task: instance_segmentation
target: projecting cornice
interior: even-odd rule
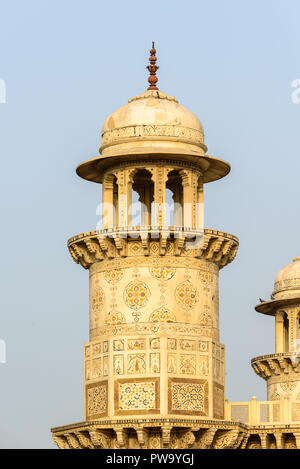
[[[68,248],[75,262],[81,264],[86,270],[94,263],[115,258],[136,257],[143,256],[143,258],[157,256],[179,256],[191,259],[202,259],[210,261],[216,264],[220,269],[233,261],[236,255],[238,247],[238,238],[232,235],[223,232],[207,229],[203,231],[187,231],[171,227],[152,227],[144,226],[142,227],[131,227],[127,229],[118,229],[102,230],[84,233],[71,238],[68,242]]]
[[[251,365],[257,375],[266,380],[274,376],[278,376],[283,374],[287,375],[288,374],[300,373],[300,354],[290,353],[279,353],[277,354],[273,354],[256,357],[251,360]]]

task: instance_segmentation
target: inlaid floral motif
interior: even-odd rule
[[[212,318],[210,314],[206,312],[205,312],[201,314],[199,318],[199,323],[201,326],[212,327],[213,323],[213,322]]]
[[[124,300],[127,306],[128,306],[132,309],[137,310],[142,307],[144,307],[147,303],[151,294],[149,288],[144,282],[136,280],[129,283],[125,289],[124,294]]]
[[[128,371],[127,369],[128,374],[141,374],[145,373],[146,369],[146,358],[145,354],[137,354],[135,355],[129,355],[128,358]]]
[[[126,323],[126,321],[124,315],[121,313],[116,311],[112,311],[107,314],[106,323],[107,324],[111,325],[112,324],[119,324]]]
[[[149,269],[152,276],[160,280],[170,280],[175,274],[175,268],[173,268],[165,266],[156,266]]]
[[[183,374],[195,374],[196,368],[196,359],[194,355],[181,355],[180,358],[180,372]]]
[[[149,321],[152,322],[160,322],[164,323],[169,322],[176,322],[176,318],[175,315],[166,308],[165,307],[161,307],[156,310],[152,312],[149,318]]]
[[[177,302],[177,303],[182,309],[187,310],[194,308],[197,303],[199,298],[199,294],[197,290],[189,280],[185,280],[187,281],[180,283],[177,287],[175,291],[175,298]]]
[[[116,270],[112,270],[105,272],[104,277],[106,281],[112,284],[115,284],[120,281],[123,276],[123,271],[120,269],[114,269]]]
[[[199,279],[205,284],[208,284],[212,283],[213,279],[212,274],[208,272],[203,271],[199,271],[198,274]]]
[[[294,382],[289,382],[285,383],[280,383],[280,385],[281,389],[285,392],[290,392],[294,390],[296,386],[296,383]]]

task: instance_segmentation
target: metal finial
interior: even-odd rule
[[[158,78],[156,77],[156,73],[159,68],[160,67],[156,65],[157,56],[156,58],[156,50],[154,46],[154,40],[152,43],[152,48],[150,51],[150,57],[149,59],[150,65],[147,66],[148,71],[150,72],[150,77],[149,75],[148,81],[150,85],[147,90],[158,90],[158,88],[156,85]]]

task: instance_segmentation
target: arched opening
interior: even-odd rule
[[[131,209],[132,221],[132,226],[143,226],[152,224],[153,214],[154,186],[151,173],[145,169],[137,170],[133,176],[132,193],[132,205]]]
[[[276,353],[284,353],[289,352],[289,321],[287,313],[283,310],[278,310],[275,315],[275,336],[276,338],[275,343],[275,347]]]
[[[113,182],[113,225],[114,227],[118,227],[119,226],[118,213],[118,188],[117,179],[118,178],[114,177]]]
[[[283,352],[289,352],[289,322],[288,318],[287,313],[284,313],[283,316]]]
[[[177,170],[173,170],[169,172],[167,181],[166,186],[166,225],[172,226],[176,226],[181,227],[183,223],[183,193],[182,178]]]

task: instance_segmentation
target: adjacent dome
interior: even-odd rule
[[[280,270],[276,276],[274,286],[274,290],[273,294],[276,299],[286,298],[292,296],[300,296],[300,257],[298,257],[294,259],[293,258],[293,262],[284,267]]]
[[[179,104],[174,97],[170,97],[158,90],[149,90],[141,95],[131,99],[128,103],[111,114],[105,121],[102,128],[102,141],[100,151],[104,157],[113,154],[144,153],[146,148],[152,152],[161,152],[165,150],[170,152],[181,153],[191,152],[200,155],[204,155],[207,149],[204,143],[204,132],[202,124],[195,114]]]

